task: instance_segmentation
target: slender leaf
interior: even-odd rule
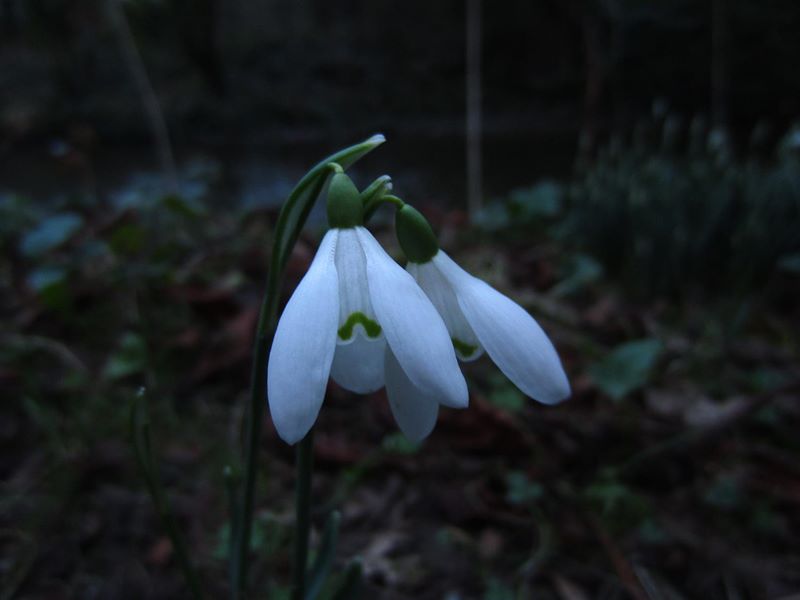
[[[341,584],[330,600],[355,600],[361,597],[363,584],[363,567],[360,559],[354,559],[348,566],[343,576]]]
[[[344,170],[385,141],[384,135],[377,134],[359,144],[350,147],[336,153],[321,161],[304,176],[290,194],[280,213],[276,229],[276,236],[274,249],[278,258],[277,266],[282,271],[286,263],[289,254],[318,196],[322,193],[330,173],[328,167],[329,163],[338,163]],[[273,262],[273,267],[277,265]]]
[[[109,359],[105,366],[103,373],[104,377],[111,380],[121,379],[133,374],[143,372],[147,365],[147,350],[145,340],[138,334],[132,332],[128,332],[123,336],[118,349]]]
[[[314,600],[319,594],[330,573],[332,567],[338,540],[339,527],[341,519],[341,514],[337,511],[333,511],[328,517],[322,539],[321,544],[314,563],[307,576],[308,583],[305,596],[306,600]]]
[[[228,535],[225,546],[226,557],[229,561],[229,575],[231,585],[235,586],[235,579],[236,575],[233,569],[233,563],[229,560],[235,551],[236,538],[232,530],[235,523],[239,522],[240,517],[239,510],[239,506],[237,502],[238,484],[238,480],[231,466],[226,464],[223,471],[229,514],[229,522],[227,530]]]
[[[198,576],[189,558],[187,546],[180,532],[155,467],[155,462],[153,458],[150,434],[150,425],[147,402],[143,387],[136,396],[131,406],[130,417],[131,436],[135,455],[148,489],[163,525],[169,536],[175,550],[177,559],[193,598],[199,600],[203,598]]]

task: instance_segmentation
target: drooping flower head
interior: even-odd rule
[[[308,271],[289,300],[278,324],[269,357],[267,391],[272,418],[280,437],[291,444],[304,437],[315,421],[323,400],[329,376],[346,389],[359,393],[368,393],[386,386],[392,412],[402,431],[412,440],[419,441],[429,434],[436,422],[439,404],[461,408],[468,404],[468,392],[446,327],[433,304],[410,275],[388,256],[375,239],[363,226],[363,208],[359,193],[352,181],[342,172],[332,177],[328,195],[328,218],[331,228],[326,234]]]
[[[469,274],[440,249],[436,237],[427,221],[416,209],[407,204],[396,213],[396,229],[399,242],[408,259],[407,269],[434,305],[444,321],[458,357],[464,361],[475,360],[485,351],[500,369],[522,392],[540,402],[550,405],[562,401],[570,395],[570,386],[555,348],[548,337],[533,317],[518,304],[483,281]]]

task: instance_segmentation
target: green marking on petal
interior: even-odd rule
[[[451,338],[453,343],[454,347],[459,355],[465,359],[467,359],[477,352],[479,346],[466,343],[456,338]]]
[[[372,320],[361,312],[353,312],[348,318],[344,324],[339,328],[338,333],[339,338],[346,341],[352,337],[355,326],[359,324],[361,325],[369,338],[376,338],[381,334],[382,330],[379,324]]]

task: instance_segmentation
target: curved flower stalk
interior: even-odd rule
[[[460,360],[469,361],[476,359],[485,351],[505,375],[525,394],[544,404],[555,404],[570,396],[570,386],[558,355],[551,341],[533,317],[519,305],[481,280],[469,274],[440,249],[430,225],[418,211],[407,204],[397,212],[396,223],[398,239],[409,260],[407,269],[434,305],[444,321]]]
[[[434,306],[409,274],[387,255],[375,239],[362,225],[362,202],[357,189],[346,175],[339,173],[332,180],[329,191],[328,212],[331,229],[327,232],[308,271],[289,300],[278,324],[269,358],[267,382],[270,411],[280,437],[292,445],[302,439],[315,422],[323,400],[329,376],[346,389],[358,393],[368,393],[386,386],[392,413],[407,438],[418,441],[427,436],[435,425],[439,404],[463,409],[468,404],[468,392],[446,327]]]
[[[244,471],[239,502],[232,501],[232,549],[230,561],[231,588],[235,599],[245,597],[248,565],[248,555],[252,530],[257,471],[266,383],[263,373],[266,364],[269,340],[276,326],[278,315],[278,299],[284,270],[288,257],[313,206],[328,180],[332,163],[345,169],[386,141],[383,135],[377,134],[362,142],[339,151],[321,161],[307,172],[292,191],[281,209],[276,226],[266,292],[263,299],[254,343],[253,368],[248,412],[245,421]],[[237,485],[230,477],[231,497],[237,494]],[[300,575],[305,575],[305,565],[300,565],[297,571]]]

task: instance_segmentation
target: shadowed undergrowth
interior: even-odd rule
[[[521,302],[540,320],[562,355],[573,386],[573,399],[552,409],[530,402],[484,360],[465,366],[472,393],[470,409],[442,411],[435,433],[420,448],[397,433],[383,395],[353,396],[332,384],[317,430],[314,527],[332,507],[342,511],[340,558],[361,554],[370,594],[391,598],[603,598],[780,597],[798,588],[798,379],[797,314],[796,241],[789,228],[797,212],[797,166],[790,149],[769,161],[733,160],[718,149],[646,152],[613,144],[577,171],[572,185],[540,184],[489,210],[478,228],[466,228],[460,211],[429,211],[446,247],[464,266]],[[222,470],[239,453],[250,354],[274,216],[269,210],[218,209],[212,172],[179,196],[137,191],[122,203],[73,196],[44,207],[9,193],[0,197],[2,346],[0,429],[2,597],[184,597],[174,555],[139,480],[127,436],[127,407],[140,385],[149,388],[151,426],[170,500],[211,597],[225,596],[228,532]],[[287,584],[291,523],[292,455],[270,428],[264,441],[253,549],[253,590],[270,584],[277,598]],[[287,262],[290,289],[308,266],[316,242],[309,234]],[[721,309],[729,290],[736,295],[734,309]],[[396,242],[379,228],[377,233],[391,250]]]

